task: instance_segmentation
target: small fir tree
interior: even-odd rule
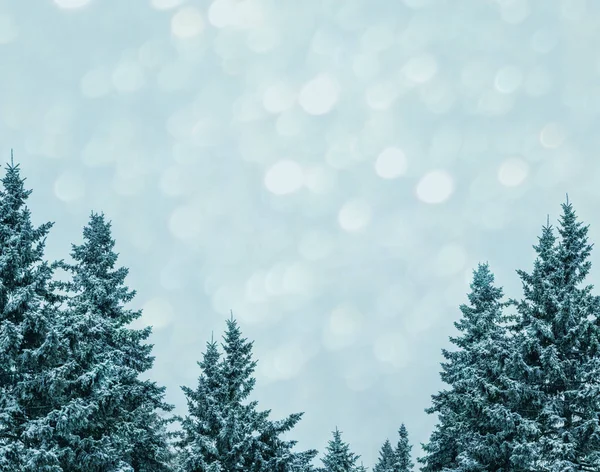
[[[340,432],[337,427],[333,433],[333,439],[329,441],[324,457],[321,459],[324,467],[322,472],[354,472],[356,468],[356,463],[360,456],[351,452],[349,444],[342,441]]]
[[[183,470],[189,472],[201,472],[220,468],[224,471],[272,472],[310,471],[312,459],[317,451],[293,452],[296,441],[283,441],[280,436],[289,431],[301,420],[302,413],[293,414],[281,421],[272,421],[268,419],[270,411],[257,411],[257,401],[247,401],[255,383],[254,372],[257,363],[252,358],[252,343],[242,337],[240,329],[233,317],[228,322],[223,344],[224,356],[220,355],[215,342],[209,343],[200,366],[202,371],[195,391],[183,386],[188,402],[188,414],[182,422],[181,438],[177,445]]]
[[[426,455],[418,460],[424,465],[423,471],[467,471],[484,470],[507,471],[510,456],[505,449],[506,441],[511,439],[510,435],[514,432],[506,404],[506,394],[509,382],[504,372],[504,366],[511,353],[505,327],[506,318],[503,314],[502,289],[494,286],[494,277],[487,264],[480,264],[474,272],[469,299],[470,305],[460,306],[463,316],[455,325],[462,336],[449,338],[458,348],[457,352],[442,351],[447,362],[442,364],[441,378],[451,388],[432,396],[433,406],[425,411],[438,414],[438,424],[424,448]]]
[[[394,472],[394,467],[396,460],[396,458],[393,447],[391,445],[390,441],[386,439],[380,451],[380,455],[377,463],[373,469],[373,472]]]
[[[411,460],[411,453],[412,445],[410,445],[408,438],[408,433],[404,424],[401,424],[398,432],[399,436],[397,446],[394,452],[394,460],[392,470],[394,472],[408,472],[412,471],[414,465]]]

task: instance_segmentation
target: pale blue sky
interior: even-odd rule
[[[30,201],[34,222],[56,221],[48,242],[48,258],[66,258],[71,242],[79,242],[90,211],[104,211],[113,224],[121,264],[130,268],[129,285],[138,292],[133,308],[144,308],[144,322],[153,324],[156,362],[152,377],[168,388],[168,399],[184,414],[185,401],[178,385],[194,385],[199,372],[196,364],[212,331],[220,334],[232,308],[258,357],[256,398],[278,418],[295,411],[307,412],[294,434],[302,448],[323,448],[336,425],[369,467],[386,437],[395,442],[399,423],[405,422],[417,454],[436,420],[422,412],[440,386],[438,363],[468,290],[468,280],[477,262],[487,260],[509,296],[521,295],[515,268],[530,269],[535,241],[548,212],[555,222],[566,192],[590,227],[591,241],[600,241],[598,131],[600,104],[600,3],[582,0],[72,0],[0,0],[0,153],[6,163],[11,146],[33,193]]]

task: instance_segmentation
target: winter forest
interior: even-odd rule
[[[269,410],[248,399],[256,383],[252,341],[244,337],[233,313],[225,324],[222,336],[210,336],[198,360],[198,384],[182,386],[189,407],[185,417],[172,414],[173,407],[164,401],[165,388],[143,376],[153,365],[152,346],[147,340],[153,328],[133,329],[129,325],[142,314],[127,307],[136,294],[127,285],[128,268],[119,266],[109,219],[102,213],[91,213],[79,244],[73,244],[69,260],[45,260],[44,243],[54,223],[35,225],[26,202],[31,192],[12,157],[3,177],[0,195],[0,467],[6,472],[219,472],[309,472],[407,472],[419,467],[423,471],[599,471],[600,463],[600,298],[585,281],[591,269],[588,227],[579,220],[567,196],[556,228],[548,218],[534,247],[536,256],[529,271],[517,270],[522,286],[521,298],[508,298],[494,280],[493,269],[485,262],[475,268],[466,302],[459,307],[463,316],[455,324],[458,334],[450,339],[454,349],[444,350],[441,377],[447,388],[433,394],[427,414],[437,415],[438,421],[421,457],[412,458],[409,433],[399,419],[398,438],[381,438],[373,431],[373,440],[382,442],[378,463],[365,465],[343,436],[343,425],[332,425],[332,437],[324,451],[297,450],[292,431],[304,413],[295,412],[284,418],[272,419]],[[69,275],[66,282],[54,277],[60,270]]]

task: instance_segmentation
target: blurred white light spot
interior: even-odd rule
[[[462,246],[455,244],[448,244],[441,248],[437,255],[435,269],[438,275],[443,277],[455,275],[456,274],[463,270],[467,260],[467,255],[465,250]]]
[[[523,73],[516,66],[506,66],[499,70],[496,75],[494,84],[496,89],[501,93],[509,94],[515,92],[520,87],[523,82]]]
[[[266,301],[268,297],[268,294],[266,290],[266,273],[263,271],[257,271],[247,280],[246,285],[246,297],[250,302],[257,303]]]
[[[312,230],[303,234],[298,245],[298,251],[302,257],[310,261],[322,260],[330,255],[333,249],[334,239],[330,234],[322,230]]]
[[[567,1],[563,0],[561,3],[561,15],[567,19],[573,21],[581,20],[586,14],[588,0],[569,0]]]
[[[58,7],[66,9],[72,9],[81,8],[87,5],[92,1],[90,0],[54,0],[55,3]]]
[[[104,68],[97,68],[89,71],[81,78],[81,91],[84,96],[88,98],[99,98],[109,93],[112,87],[110,74],[108,70]]]
[[[246,30],[260,27],[265,24],[265,14],[262,0],[245,0],[236,2],[237,14],[235,18],[237,27]]]
[[[71,202],[82,198],[85,193],[85,185],[83,177],[80,174],[73,171],[66,171],[61,174],[55,182],[54,186],[54,190],[56,197],[65,202]]]
[[[265,284],[266,290],[269,295],[280,295],[284,293],[283,279],[285,274],[286,267],[282,264],[277,264],[268,271],[265,280]]]
[[[397,84],[390,80],[378,82],[368,87],[366,91],[366,102],[369,107],[376,110],[381,110],[388,109],[398,97],[399,93]]]
[[[326,194],[332,192],[335,188],[337,181],[337,174],[335,170],[324,166],[315,166],[306,170],[305,173],[304,184],[310,191],[316,194]]]
[[[527,176],[528,172],[528,166],[527,162],[519,158],[509,158],[502,163],[498,171],[498,180],[503,186],[514,187],[523,183]]]
[[[302,167],[294,161],[288,160],[281,160],[269,168],[265,175],[264,184],[269,191],[277,195],[283,195],[293,193],[299,190],[304,185],[304,175]]]
[[[535,32],[531,39],[531,46],[534,51],[541,54],[545,54],[550,52],[558,43],[558,38],[556,33],[549,29],[542,29]]]
[[[369,223],[371,216],[371,209],[368,203],[360,199],[354,199],[356,200],[351,200],[345,203],[340,210],[338,216],[338,223],[343,230],[350,232],[355,232],[361,230]]]
[[[438,69],[436,60],[433,56],[427,54],[411,58],[404,66],[403,70],[406,77],[413,82],[419,84],[427,82],[433,78],[436,74]]]
[[[360,39],[360,46],[361,50],[371,53],[379,53],[393,46],[396,36],[396,29],[390,24],[377,24],[367,28]]]
[[[191,143],[199,147],[208,147],[216,145],[218,142],[222,128],[219,122],[209,116],[205,116],[197,120],[192,127],[191,132]]]
[[[305,344],[301,345],[297,342],[287,343],[276,349],[268,355],[260,357],[264,360],[264,367],[259,368],[262,375],[271,380],[284,380],[296,377],[301,371],[307,360],[315,353],[314,348],[307,352]]]
[[[12,17],[6,15],[0,14],[0,45],[9,43],[15,40],[18,36],[19,29],[16,23]]]
[[[547,148],[558,148],[564,141],[566,136],[565,131],[562,126],[556,123],[549,123],[541,130],[540,137],[540,141],[542,145]]]
[[[310,294],[314,286],[314,276],[310,268],[306,263],[300,262],[296,262],[286,268],[283,279],[283,286],[286,292],[294,294]]]
[[[324,331],[324,343],[327,348],[332,350],[344,347],[352,343],[357,336],[363,320],[363,316],[354,306],[348,305],[341,305],[332,310],[329,316],[329,320]]]
[[[144,74],[142,68],[136,63],[131,62],[121,64],[114,70],[112,77],[112,82],[114,86],[118,91],[123,93],[134,92],[140,89],[144,83]]]
[[[378,176],[384,179],[394,179],[403,175],[406,173],[408,165],[406,157],[401,149],[394,147],[388,147],[379,154],[375,163],[375,170]]]
[[[188,38],[192,38],[200,34],[204,29],[204,20],[201,11],[195,7],[189,6],[181,9],[176,13],[173,16],[171,20],[171,30],[173,35],[179,38],[185,39]]]
[[[380,362],[392,364],[395,367],[402,367],[407,364],[408,356],[407,342],[402,335],[395,333],[385,333],[377,338],[373,346],[373,351],[375,356]]]
[[[293,87],[285,83],[281,82],[270,86],[266,89],[263,95],[263,106],[267,112],[274,114],[278,114],[290,108],[294,105],[296,98],[296,93]]]
[[[201,209],[192,204],[186,204],[175,209],[171,214],[168,225],[171,232],[177,238],[184,240],[192,239],[196,237],[200,234],[202,227],[202,216]]]
[[[261,54],[265,53],[275,48],[280,43],[280,33],[272,24],[270,28],[257,28],[250,30],[246,39],[246,44],[251,51]]]
[[[175,8],[181,5],[187,1],[185,0],[151,0],[151,3],[152,7],[158,10],[167,10]]]
[[[140,320],[143,321],[144,325],[153,327],[153,331],[159,330],[169,325],[172,321],[174,317],[174,309],[167,299],[157,297],[150,300],[145,303],[142,308],[142,316]]]
[[[441,170],[436,170],[428,173],[420,179],[417,185],[416,190],[417,197],[423,202],[431,204],[438,204],[444,202],[450,197],[454,190],[454,184],[451,175],[445,171]]]
[[[214,0],[209,7],[207,15],[208,20],[215,28],[223,28],[231,24],[235,23],[237,15],[236,4],[231,0]]]
[[[335,105],[339,98],[340,87],[336,79],[326,74],[321,74],[307,83],[303,86],[298,97],[298,101],[303,110],[310,115],[322,115],[328,113]]]

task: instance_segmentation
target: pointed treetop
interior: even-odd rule
[[[13,161],[13,150],[11,147],[11,166],[14,166]]]
[[[547,214],[547,221],[546,226],[550,227],[548,226],[550,226],[549,214]]]
[[[568,193],[566,193],[566,204],[569,205],[569,202]]]

